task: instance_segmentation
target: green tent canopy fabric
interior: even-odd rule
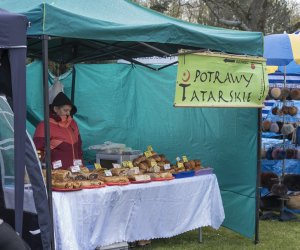
[[[165,154],[170,161],[174,163],[177,156],[181,157],[185,155],[190,159],[201,159],[203,165],[213,167],[220,185],[225,214],[225,220],[223,225],[247,237],[252,238],[254,234],[255,220],[255,199],[257,151],[257,109],[215,108],[173,108],[177,66],[172,66],[157,72],[140,66],[134,67],[128,64],[79,64],[74,66],[76,71],[76,81],[75,104],[79,110],[75,116],[82,137],[85,160],[95,161],[95,151],[88,150],[89,145],[103,144],[106,140],[124,144],[135,149],[146,150],[149,144],[158,152]],[[30,96],[41,96],[41,90],[40,83],[42,78],[41,65],[40,61],[28,65],[27,83],[27,109],[31,117],[42,117],[42,99],[37,98],[31,99]],[[71,74],[67,73],[59,79],[65,85],[65,93],[70,96]]]
[[[27,34],[31,36],[48,35],[54,38],[49,41],[49,59],[64,63],[84,61],[94,59],[105,60],[119,58],[134,58],[144,56],[162,56],[177,53],[179,49],[204,49],[236,54],[263,56],[263,35],[259,32],[247,32],[213,27],[185,22],[159,13],[137,5],[129,1],[123,0],[75,0],[27,0],[23,1],[15,0],[2,0],[0,4],[1,8],[26,15],[31,23]],[[37,57],[41,56],[41,44],[35,39],[29,39],[28,44],[29,55]],[[159,50],[150,49],[145,43],[153,46]]]
[[[138,57],[153,56],[166,56],[176,54],[181,49],[197,50],[201,49],[235,54],[263,56],[263,33],[231,30],[184,22],[147,9],[125,0],[1,0],[0,7],[10,11],[25,14],[31,23],[27,31],[28,36],[28,57],[42,58],[42,39],[47,40],[49,59],[63,64],[68,63],[75,64],[76,73],[75,86],[75,104],[79,108],[75,118],[78,122],[82,136],[87,157],[94,157],[87,147],[94,144],[100,144],[108,140],[125,143],[130,147],[143,150],[148,145],[152,145],[158,152],[165,153],[172,162],[176,156],[186,155],[190,158],[200,158],[205,166],[210,166],[215,169],[221,189],[226,218],[224,222],[225,226],[250,238],[255,234],[255,200],[257,165],[257,109],[173,108],[177,66],[173,66],[159,71],[153,71],[145,68],[114,64],[92,65],[75,63],[119,59],[131,60]],[[42,103],[36,103],[42,99],[32,97],[42,96],[42,66],[38,63],[28,66],[27,83],[27,102],[31,132],[36,123],[42,116]],[[61,81],[65,84],[67,95],[71,92],[71,74]]]

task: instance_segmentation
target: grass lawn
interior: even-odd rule
[[[246,249],[287,250],[300,250],[300,220],[282,222],[277,220],[273,221],[270,220],[266,221],[260,221],[259,239],[260,241],[256,246],[253,240],[244,237],[226,228],[222,227],[218,230],[215,230],[209,227],[202,228],[203,242],[201,243],[198,242],[198,230],[194,230],[180,235],[178,236],[166,239],[160,239],[152,240],[151,246],[139,247],[141,249],[171,249],[182,250],[187,249],[191,250],[196,249],[222,249],[242,250]]]

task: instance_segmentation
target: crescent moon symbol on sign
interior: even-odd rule
[[[183,73],[183,76],[182,81],[185,82],[189,81],[190,77],[190,73],[188,69],[187,71]]]

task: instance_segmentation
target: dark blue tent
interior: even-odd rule
[[[15,230],[22,235],[23,215],[24,185],[24,181],[25,165],[27,170],[32,186],[36,209],[39,216],[39,223],[42,234],[42,238],[44,249],[49,249],[50,242],[49,223],[50,219],[47,201],[47,196],[40,169],[38,160],[30,140],[26,133],[26,56],[27,48],[26,43],[27,39],[26,34],[28,23],[27,18],[23,15],[11,13],[0,9],[0,93],[5,95],[7,100],[11,100],[10,105],[14,112],[13,118],[14,144],[13,142],[14,154],[14,186]],[[2,198],[1,204],[3,207],[4,200]],[[5,173],[0,174],[5,176]]]

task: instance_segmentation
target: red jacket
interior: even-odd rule
[[[50,115],[50,121],[49,119],[50,127],[50,141],[51,159],[51,163],[60,160],[62,161],[62,169],[66,169],[69,167],[74,165],[72,160],[78,159],[82,159],[82,151],[81,147],[82,143],[78,127],[75,121],[70,116],[66,122],[62,122],[60,118],[56,116]],[[44,123],[45,122],[40,122],[37,127],[34,136],[33,140],[37,149],[38,150],[42,151],[42,156],[45,149]]]

